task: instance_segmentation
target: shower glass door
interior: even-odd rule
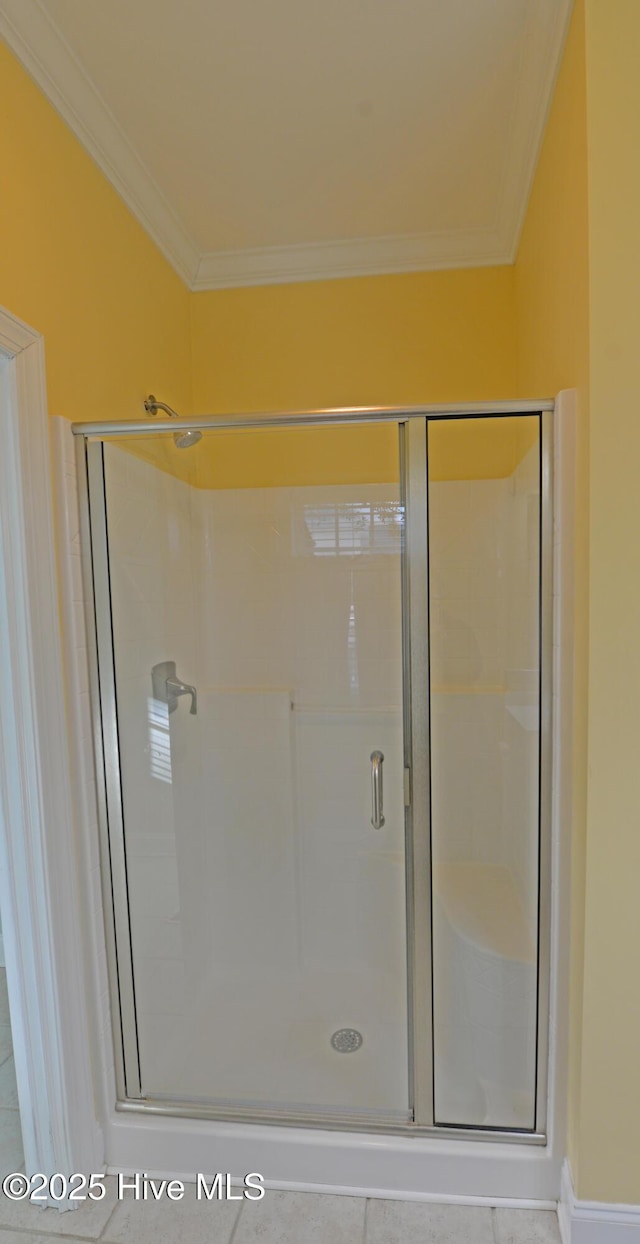
[[[541,916],[541,794],[544,799],[541,720],[542,510],[542,416],[447,418],[428,422],[428,525],[430,621],[430,742],[431,796],[434,1122],[439,1125],[532,1130],[541,1122],[536,1060],[545,1063],[538,1041],[540,938],[547,926]]]
[[[170,433],[96,441],[87,448],[109,829],[109,863],[114,877],[115,953],[125,1047],[124,1070],[128,1097],[299,1115],[409,1121],[405,877],[402,578],[404,510],[400,484],[398,424],[381,424],[204,432],[198,445],[180,450]]]

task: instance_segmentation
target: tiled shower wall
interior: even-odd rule
[[[226,911],[236,934],[228,954],[237,967],[253,962],[330,972],[350,968],[373,975],[385,965],[397,965],[403,926],[403,803],[402,799],[400,554],[402,522],[396,485],[229,490],[201,494],[206,528],[203,583],[206,636],[203,652],[203,682],[211,691],[212,764],[206,776],[207,800],[216,809],[219,850],[225,851],[225,870],[210,870],[220,922]],[[385,752],[386,832],[377,835],[371,830],[370,755],[375,747]],[[252,895],[240,921],[236,902],[242,893]],[[243,836],[234,832],[234,824],[246,826]],[[363,867],[367,870],[368,888],[363,887]],[[388,913],[380,928],[379,912]]]

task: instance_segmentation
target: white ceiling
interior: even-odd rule
[[[570,0],[107,0],[0,0],[0,31],[190,286],[201,288],[379,272],[511,262],[515,252],[568,21]]]

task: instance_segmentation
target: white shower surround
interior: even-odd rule
[[[116,1111],[108,997],[104,989],[104,943],[101,919],[101,897],[96,867],[91,867],[87,916],[100,962],[96,965],[101,984],[92,1003],[101,1037],[97,1073],[108,1168],[188,1175],[203,1169],[227,1169],[239,1177],[248,1169],[261,1170],[270,1186],[312,1188],[374,1195],[541,1204],[556,1201],[564,1146],[564,1092],[566,1049],[566,1006],[560,1001],[566,994],[566,901],[568,861],[566,834],[570,793],[570,765],[567,723],[571,710],[572,621],[573,473],[575,403],[573,395],[562,395],[556,409],[554,555],[556,584],[563,583],[564,597],[554,590],[554,706],[561,728],[554,733],[554,857],[549,1142],[543,1147],[373,1135],[225,1123]],[[73,445],[68,423],[55,419],[58,470],[63,472],[68,495],[73,493]],[[84,620],[77,608],[67,611],[67,659],[82,668],[86,644]],[[75,704],[74,720],[77,748],[91,789],[90,726],[87,703]],[[79,554],[73,543],[75,498],[67,495],[60,553],[78,568]],[[86,815],[90,858],[97,862],[95,816]]]

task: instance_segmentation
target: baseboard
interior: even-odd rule
[[[640,1206],[576,1200],[569,1163],[565,1159],[561,1179],[561,1193],[558,1208],[558,1215],[562,1244],[640,1244]]]
[[[338,1185],[328,1185],[283,1181],[268,1181],[264,1183],[267,1189],[308,1193],[319,1193],[373,1199],[396,1200],[426,1203],[463,1205],[484,1208],[520,1209],[537,1211],[544,1210],[556,1210],[557,1202],[549,1200],[535,1200],[528,1198],[492,1197],[437,1194],[439,1193],[400,1192],[383,1188],[379,1189]]]

